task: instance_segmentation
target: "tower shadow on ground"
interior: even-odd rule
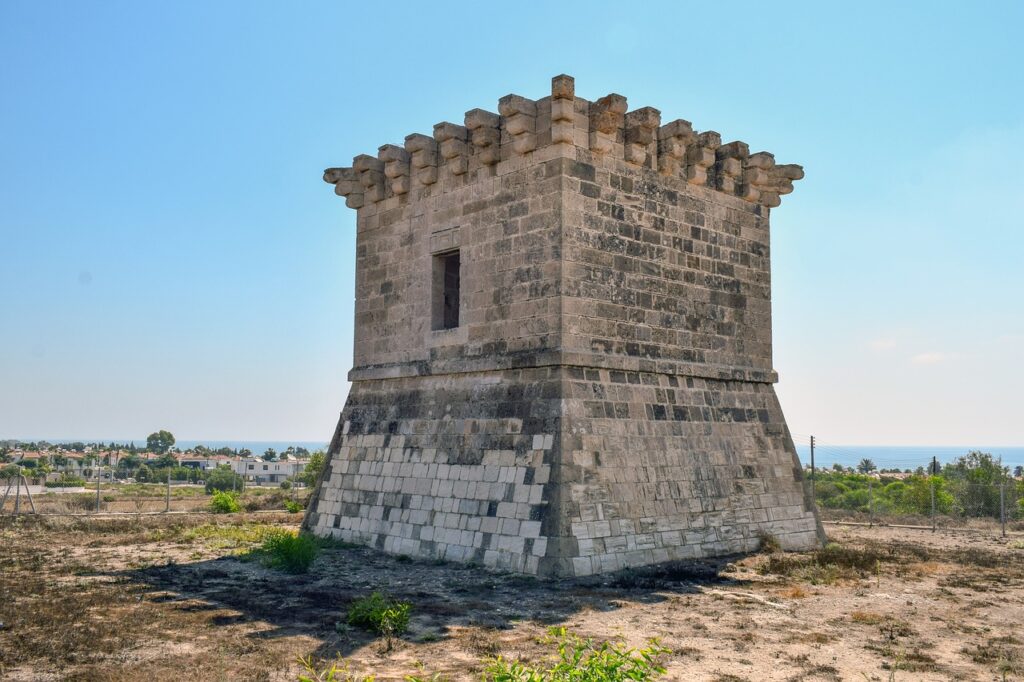
[[[491,572],[476,566],[392,556],[362,546],[324,549],[308,574],[289,574],[262,566],[258,561],[230,556],[192,563],[175,563],[122,572],[116,575],[150,588],[154,601],[175,604],[184,611],[209,613],[208,625],[216,627],[245,623],[261,624],[261,629],[248,635],[252,640],[299,636],[315,637],[321,644],[308,654],[321,659],[344,657],[381,638],[376,634],[346,625],[346,611],[354,601],[379,590],[413,606],[409,628],[403,639],[407,641],[439,641],[453,636],[453,628],[468,627],[503,630],[524,622],[548,627],[563,624],[582,611],[614,611],[625,602],[655,603],[677,595],[696,594],[705,585],[742,585],[722,572],[736,556],[689,562],[675,562],[586,578],[542,580],[516,574]]]

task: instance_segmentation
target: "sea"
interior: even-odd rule
[[[845,467],[855,467],[863,459],[870,459],[878,469],[886,469],[915,470],[919,467],[927,467],[934,457],[940,465],[952,462],[972,451],[978,451],[990,454],[1012,470],[1018,466],[1024,466],[1024,446],[900,446],[815,444],[815,467],[828,468],[837,463]],[[801,460],[806,465],[810,464],[810,443],[797,443],[796,447]]]

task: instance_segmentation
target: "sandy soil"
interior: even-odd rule
[[[498,655],[535,662],[549,660],[553,647],[542,642],[549,627],[562,624],[579,635],[641,646],[652,636],[673,651],[663,661],[672,680],[1024,680],[1024,543],[988,534],[829,526],[830,537],[839,545],[839,566],[818,565],[811,555],[757,555],[629,572],[597,579],[548,582],[467,567],[391,557],[362,548],[324,548],[308,574],[289,575],[234,556],[252,544],[224,538],[218,529],[195,534],[211,518],[178,516],[119,519],[0,519],[0,680],[92,680],[195,679],[295,680],[302,668],[297,658],[344,659],[355,674],[375,674],[378,680],[401,680],[405,675],[440,674],[442,680],[479,680],[485,659]],[[412,604],[412,620],[406,636],[390,642],[343,624],[349,603],[379,589]],[[295,528],[295,515],[234,515],[228,523],[242,529],[266,523]]]

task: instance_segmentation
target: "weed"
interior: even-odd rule
[[[218,491],[214,493],[210,503],[210,509],[215,513],[236,513],[241,510],[238,495],[232,492],[226,491]]]
[[[285,500],[284,505],[286,510],[290,513],[298,513],[304,510],[304,506],[300,503],[293,500]]]
[[[981,664],[994,665],[997,671],[1003,674],[1012,674],[1024,672],[1024,664],[1021,649],[1012,645],[1020,642],[1012,636],[991,638],[983,644],[977,644],[973,648],[965,647],[960,652],[969,657],[973,662]]]
[[[262,558],[265,565],[283,570],[290,573],[304,573],[308,571],[319,551],[319,547],[316,541],[306,535],[301,535],[296,532],[278,529],[266,537],[257,552]]]
[[[199,541],[213,549],[235,549],[249,547],[261,543],[269,536],[280,531],[276,526],[265,524],[249,523],[235,525],[221,524],[205,524],[191,528],[180,530],[180,540],[187,543]],[[164,540],[162,529],[158,529],[150,534],[155,541]]]
[[[758,573],[791,576],[816,584],[831,585],[841,579],[853,579],[862,574],[878,574],[881,561],[893,559],[874,547],[861,549],[831,543],[810,555],[788,555],[780,553],[771,554],[757,566]]]
[[[374,682],[374,676],[362,677],[352,674],[349,670],[348,664],[341,659],[329,664],[325,661],[316,662],[310,656],[304,659],[300,657],[299,661],[305,669],[305,674],[298,675],[298,682]]]
[[[860,611],[859,610],[851,613],[850,617],[853,622],[868,625],[876,625],[881,623],[885,618],[879,613]]]
[[[348,611],[347,620],[350,625],[365,628],[389,638],[399,636],[405,632],[408,626],[411,608],[409,603],[401,602],[388,595],[378,592],[373,593],[352,603]]]
[[[770,554],[781,552],[781,546],[777,538],[773,535],[769,533],[762,533],[759,537],[759,552]]]
[[[558,660],[553,667],[545,670],[530,667],[518,661],[508,661],[499,656],[491,661],[486,667],[483,678],[487,682],[540,682],[599,681],[608,682],[652,680],[664,674],[666,669],[659,664],[659,658],[671,652],[660,645],[656,639],[651,639],[647,647],[635,650],[606,642],[596,645],[592,639],[583,639],[574,634],[568,633],[564,627],[549,629],[549,637],[545,642],[557,644]]]

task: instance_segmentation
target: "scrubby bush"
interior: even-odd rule
[[[319,547],[315,541],[308,536],[285,530],[280,530],[269,535],[264,541],[259,551],[263,558],[266,565],[292,573],[302,573],[307,572],[318,554]]]
[[[318,450],[313,453],[302,472],[296,476],[296,480],[300,480],[310,487],[315,486],[320,475],[326,463],[326,456],[324,452]]]
[[[302,504],[294,500],[288,500],[284,501],[285,509],[290,513],[298,513],[303,511],[304,507]]]
[[[242,491],[244,487],[245,482],[243,477],[235,472],[227,465],[221,465],[216,468],[208,472],[205,485],[206,493],[211,494],[217,491]]]
[[[347,622],[351,625],[364,628],[388,637],[398,636],[404,633],[408,626],[411,608],[409,603],[401,602],[388,595],[378,592],[353,602],[348,611]]]
[[[288,494],[280,490],[271,490],[251,489],[250,494],[246,496],[243,501],[243,505],[246,511],[273,510],[279,510],[285,508],[285,503]]]
[[[561,628],[550,629],[548,642],[557,645],[558,660],[553,667],[546,669],[534,668],[517,661],[509,661],[499,656],[487,665],[483,678],[487,682],[619,682],[653,680],[667,672],[658,660],[671,652],[653,639],[643,649],[629,649],[622,645],[606,642],[596,645],[592,639],[583,639]]]
[[[290,490],[292,486],[292,485],[291,481],[286,479],[280,483],[280,488],[283,490]]]
[[[242,509],[237,495],[229,491],[218,491],[214,493],[210,503],[210,509],[215,513],[237,513]]]
[[[941,476],[910,476],[902,480],[896,480],[883,476],[876,478],[862,474],[856,474],[832,471],[822,471],[817,474],[815,482],[815,495],[819,504],[826,508],[865,512],[872,511],[877,514],[915,514],[926,515],[931,513],[931,493],[934,486],[936,511],[942,514],[953,513],[956,508],[956,500],[951,490],[951,482]]]
[[[44,482],[46,488],[79,487],[83,487],[86,485],[86,481],[78,476],[66,474],[63,474],[56,480]]]

